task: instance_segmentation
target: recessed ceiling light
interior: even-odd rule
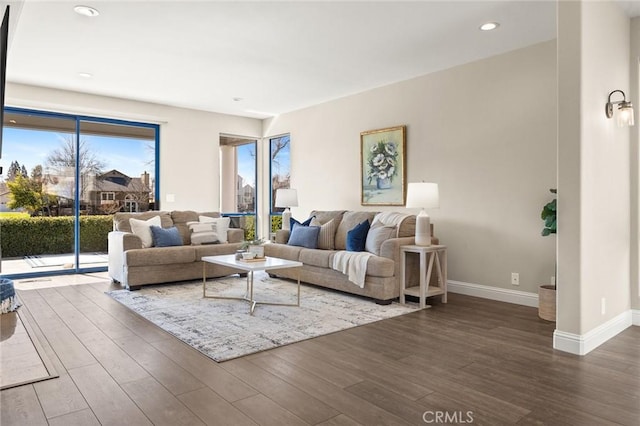
[[[240,97],[235,97],[234,96],[233,101],[238,102],[242,101],[244,99]]]
[[[99,15],[99,11],[93,7],[81,5],[79,5],[74,7],[74,11],[79,14],[84,16],[91,17],[95,17]]]
[[[91,78],[94,76],[90,73],[86,72],[80,72],[79,71],[78,76],[87,79]]]
[[[489,31],[497,29],[500,25],[499,23],[495,22],[489,22],[482,24],[479,28],[480,30],[485,31]]]

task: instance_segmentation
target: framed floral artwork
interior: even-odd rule
[[[361,132],[361,205],[382,205],[401,206],[405,205],[406,189],[406,166],[406,125],[388,128]]]

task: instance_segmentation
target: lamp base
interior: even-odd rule
[[[282,229],[285,230],[290,230],[290,226],[291,212],[289,208],[287,208],[283,211],[282,216]]]
[[[419,246],[431,246],[430,218],[424,209],[416,216],[416,223],[415,244]]]

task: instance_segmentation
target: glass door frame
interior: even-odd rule
[[[155,133],[154,143],[155,147],[155,162],[154,167],[155,173],[154,192],[155,196],[154,201],[155,208],[159,210],[160,178],[159,170],[160,150],[159,138],[160,134],[160,126],[156,124],[145,123],[125,120],[53,112],[6,106],[4,112],[8,113],[34,115],[43,117],[75,120],[75,140],[76,156],[74,189],[75,193],[74,202],[74,267],[62,270],[38,272],[31,272],[12,274],[0,274],[3,277],[17,279],[59,275],[66,275],[82,273],[102,272],[107,270],[107,266],[95,267],[80,267],[80,204],[81,198],[80,177],[81,173],[79,157],[80,145],[80,127],[82,122],[89,122],[151,128]],[[3,260],[0,255],[0,262]]]

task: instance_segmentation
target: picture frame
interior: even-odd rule
[[[361,132],[360,136],[361,148],[361,206],[405,206],[406,196],[406,125],[392,127]]]

